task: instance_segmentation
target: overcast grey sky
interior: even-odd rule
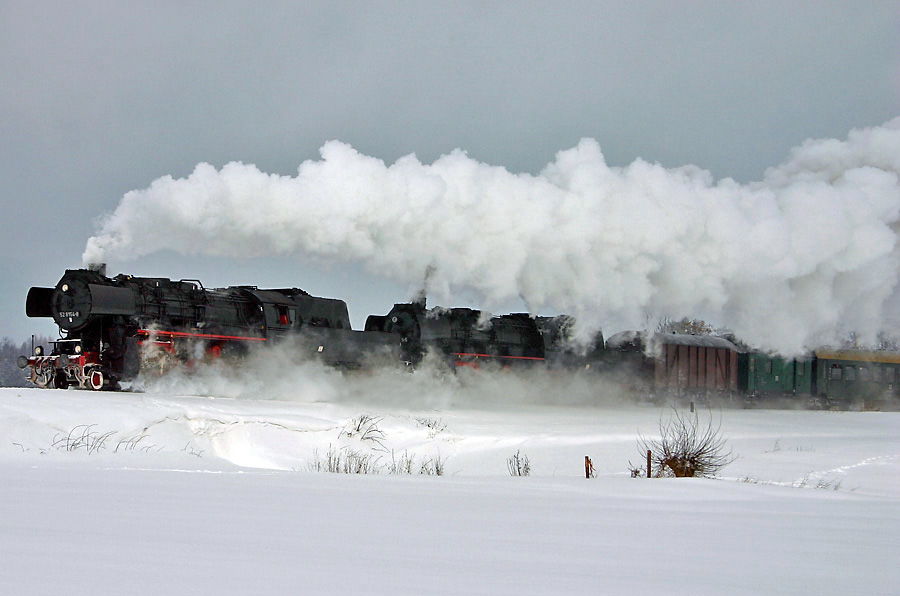
[[[127,191],[144,188],[162,175],[185,176],[201,161],[219,167],[232,160],[256,164],[261,171],[291,175],[328,140],[338,139],[388,163],[413,152],[426,164],[458,147],[479,161],[533,174],[584,136],[596,139],[610,165],[626,165],[638,157],[670,167],[694,163],[718,177],[754,182],[806,138],[845,137],[851,128],[878,125],[900,114],[900,2],[887,2],[378,2],[33,2],[0,0],[0,313],[0,336],[25,337],[54,327],[24,317],[24,298],[30,285],[53,286],[66,268],[76,268],[98,217],[113,211]],[[407,298],[407,287],[363,275],[354,264],[325,267],[299,258],[217,259],[162,252],[130,262],[113,263],[112,272],[201,279],[209,286],[233,284],[292,285],[348,301],[355,324]]]

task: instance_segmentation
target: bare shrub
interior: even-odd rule
[[[426,475],[430,475],[443,476],[444,470],[445,459],[441,458],[440,454],[438,454],[432,458],[427,458],[420,464],[419,474]]]
[[[646,476],[646,469],[643,467],[636,466],[629,461],[629,472],[632,478],[636,478]]]
[[[446,423],[439,419],[422,417],[415,419],[418,424],[429,429],[429,438],[433,438],[447,427]]]
[[[346,474],[378,474],[382,468],[378,463],[380,459],[372,455],[353,450],[348,450],[345,456],[341,471]]]
[[[781,482],[762,480],[749,476],[739,479],[740,482],[752,484],[767,485],[786,486],[803,489],[810,488],[837,491],[841,489],[842,483],[842,479],[835,479],[821,478],[815,481],[811,480],[812,473],[808,473],[804,477],[789,484]],[[856,489],[851,489],[851,492]]]
[[[318,450],[314,450],[312,459],[308,465],[309,471],[317,472],[340,473],[340,453],[333,448],[330,444],[324,459],[319,454]]]
[[[339,438],[343,436],[360,438],[358,440],[372,442],[378,446],[379,450],[387,451],[383,441],[386,439],[386,435],[379,429],[378,424],[383,418],[361,414],[347,423],[337,437]]]
[[[65,435],[57,434],[52,442],[52,446],[60,450],[71,452],[79,450],[84,450],[89,454],[97,452],[105,448],[105,445],[108,439],[117,433],[115,431],[101,432],[94,429],[95,424],[88,425],[78,425],[74,427]]]
[[[649,450],[652,454],[651,461],[656,477],[672,476],[679,477],[713,477],[721,468],[735,460],[730,450],[726,451],[726,439],[720,434],[721,420],[717,426],[713,427],[711,411],[706,422],[701,422],[697,413],[683,413],[673,406],[670,417],[664,422],[661,416],[659,424],[660,439],[638,438],[638,448],[642,454]]]
[[[142,434],[119,440],[113,452],[118,453],[120,449],[123,451],[129,451],[134,452],[142,441],[147,438],[148,435],[142,433]],[[148,449],[153,446],[142,446],[142,450]]]
[[[404,451],[403,455],[397,460],[392,449],[391,454],[391,464],[388,471],[392,474],[413,474],[414,458],[409,455],[408,451]]]
[[[792,483],[792,486],[796,488],[813,488],[823,490],[839,490],[843,481],[839,479],[818,478],[814,481],[811,479],[812,473],[807,474],[801,479]]]
[[[201,458],[204,450],[198,450],[200,451],[195,450],[189,441],[181,451],[187,453],[196,457]]]
[[[336,449],[331,444],[323,460],[319,455],[318,450],[314,451],[313,459],[308,465],[309,471],[350,474],[378,474],[381,470],[380,459],[371,454],[349,449]]]
[[[529,458],[525,455],[521,455],[519,449],[513,456],[508,458],[507,463],[510,475],[516,477],[529,476],[531,471]]]

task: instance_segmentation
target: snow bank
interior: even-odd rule
[[[154,593],[199,595],[228,593],[429,594],[759,594],[891,594],[900,578],[896,565],[900,527],[900,413],[724,410],[721,427],[737,457],[719,480],[650,480],[629,478],[627,460],[637,461],[636,434],[653,435],[661,413],[658,408],[617,405],[545,405],[502,401],[412,407],[339,388],[337,401],[184,395],[174,393],[117,394],[21,389],[0,389],[0,504],[0,586],[6,594]],[[388,461],[391,450],[445,459],[445,476],[345,475],[308,472],[309,462],[329,448],[369,450]],[[373,417],[383,434],[381,447],[346,430],[361,414]],[[505,460],[517,450],[531,458],[532,477],[510,478]],[[583,479],[583,455],[592,456],[599,477]],[[90,450],[90,439],[110,433],[103,446]]]

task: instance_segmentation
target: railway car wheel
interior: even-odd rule
[[[65,375],[65,373],[61,372],[57,372],[54,379],[54,387],[58,389],[62,389],[64,390],[68,388],[68,381]]]
[[[88,383],[89,387],[93,390],[98,391],[102,389],[104,384],[104,377],[102,372],[98,370],[93,370],[88,378]]]
[[[36,385],[42,388],[49,388],[54,379],[54,370],[48,361],[43,363],[35,367],[34,376],[34,381]]]

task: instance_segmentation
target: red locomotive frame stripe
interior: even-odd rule
[[[528,360],[542,361],[546,358],[540,357],[514,356],[490,355],[491,354],[468,353],[450,353],[453,355],[459,357],[469,357],[490,358],[505,359]]]
[[[194,333],[174,331],[153,331],[144,329],[140,329],[137,333],[141,335],[151,336],[153,333],[158,336],[179,337],[186,337],[206,339],[227,340],[250,341],[259,341],[266,342],[266,338],[261,337],[235,336],[210,334]]]

